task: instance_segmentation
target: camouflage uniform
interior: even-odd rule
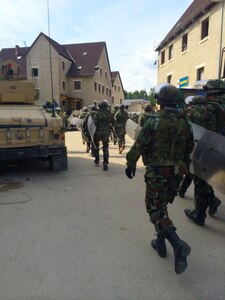
[[[130,115],[131,120],[135,122],[136,123],[138,123],[139,118],[139,114],[137,113],[132,113],[134,114]]]
[[[84,120],[89,111],[88,106],[87,108],[86,106],[82,108],[82,111],[80,115],[79,114],[79,118]],[[86,143],[86,136],[87,132],[85,127],[83,127],[81,133],[83,145],[84,144]]]
[[[116,135],[117,133],[118,139],[119,153],[121,154],[122,152],[125,148],[125,140],[126,130],[125,125],[126,127],[126,121],[128,120],[129,116],[125,109],[124,105],[122,105],[121,104],[120,109],[115,115],[114,118],[116,122],[115,125]]]
[[[151,106],[150,104],[146,106],[143,113],[139,116],[138,123],[142,128],[143,126],[148,119],[153,113],[153,109],[152,104]]]
[[[116,145],[118,138],[114,127],[112,125],[111,128],[110,128],[113,141],[114,145]],[[119,105],[115,105],[115,106],[111,113],[112,113],[112,117],[114,120],[115,115],[118,111],[119,109]]]
[[[204,88],[206,91],[206,103],[204,107],[203,111],[201,111],[201,119],[199,120],[194,118],[192,121],[208,129],[216,132],[220,134],[225,134],[225,104],[224,100],[222,96],[225,92],[225,82],[218,80],[209,80]],[[209,214],[214,215],[217,211],[218,206],[221,204],[221,201],[215,196],[213,188],[207,183],[201,179],[196,176],[194,178],[195,209],[185,209],[186,216],[192,220],[197,224],[203,226],[205,222],[207,208],[209,208]]]
[[[96,131],[94,137],[95,148],[94,151],[95,161],[94,161],[98,166],[100,160],[99,153],[99,147],[101,141],[103,145],[103,168],[104,170],[108,170],[109,157],[109,152],[108,148],[109,144],[110,128],[110,126],[114,124],[114,121],[112,117],[111,113],[108,108],[108,103],[106,100],[102,100],[100,104],[98,112],[95,114],[94,118],[94,122],[96,127]]]
[[[187,171],[185,163],[185,157],[192,151],[194,146],[193,135],[185,114],[178,112],[176,105],[183,99],[178,89],[171,85],[166,84],[159,88],[156,97],[158,102],[161,106],[161,110],[148,119],[139,134],[136,141],[127,154],[127,169],[125,170],[127,177],[131,179],[135,175],[136,163],[141,155],[146,168],[145,178],[146,186],[146,195],[145,199],[146,205],[146,209],[150,217],[150,221],[154,224],[157,234],[157,239],[152,241],[152,246],[158,253],[160,257],[165,257],[167,253],[166,250],[165,238],[169,241],[174,249],[175,261],[175,272],[180,275],[187,267],[186,257],[190,252],[190,248],[185,242],[180,239],[176,233],[176,229],[172,221],[168,215],[167,204],[173,202],[178,188],[183,176]]]
[[[188,108],[186,110],[187,116],[189,121],[193,122],[199,125],[202,125],[203,121],[204,108],[206,103],[206,98],[203,96],[194,96],[189,104]],[[193,179],[194,179],[194,175],[189,172],[190,166],[190,157],[188,156],[186,160],[186,167],[187,165],[188,172],[184,177],[178,191],[180,197],[183,198],[188,188],[191,184]]]
[[[94,154],[94,146],[92,142],[92,138],[89,132],[88,125],[88,120],[90,115],[94,121],[94,117],[97,112],[97,106],[95,105],[91,105],[89,108],[90,110],[86,115],[84,118],[84,122],[83,126],[85,134],[87,146],[86,152],[89,153],[90,149],[91,151],[92,157]]]

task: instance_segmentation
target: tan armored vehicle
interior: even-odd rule
[[[34,84],[32,82],[12,81],[0,81],[0,162],[28,158],[38,158],[48,160],[50,168],[55,171],[67,170],[67,153],[65,145],[65,134],[63,128],[63,122],[61,117],[55,113],[53,108],[44,109],[42,104],[36,99],[36,93]]]

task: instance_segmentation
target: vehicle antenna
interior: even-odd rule
[[[53,82],[52,65],[52,60],[51,45],[49,40],[49,48],[50,64],[50,69],[51,85],[51,91],[53,104],[52,105],[52,117],[56,117],[56,116],[54,108],[54,99],[53,86]],[[48,35],[50,39],[50,25],[49,8],[49,0],[47,0],[47,4],[48,18]]]

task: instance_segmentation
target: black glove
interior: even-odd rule
[[[126,176],[130,179],[131,179],[135,176],[136,168],[137,167],[127,167],[125,170]]]

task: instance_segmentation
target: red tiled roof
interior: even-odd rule
[[[157,52],[161,49],[168,43],[172,40],[180,33],[185,30],[192,23],[201,16],[205,14],[212,6],[216,4],[216,3],[211,0],[194,0],[181,17],[174,26],[160,43],[159,45],[156,49]]]
[[[43,33],[41,32],[29,48],[30,50],[32,47],[41,35],[43,35],[55,49],[58,53],[60,55],[71,61],[72,61],[72,60],[66,48],[61,45]]]
[[[43,35],[55,49],[58,53],[60,55],[64,57],[72,62],[71,66],[67,74],[67,76],[71,77],[76,76],[93,76],[96,70],[95,67],[98,65],[100,57],[104,48],[105,48],[108,60],[107,48],[105,42],[98,42],[77,44],[73,44],[61,45],[43,33],[40,33],[30,47],[20,48],[21,56],[23,52],[23,55],[19,63],[25,63],[24,70],[26,75],[26,55],[40,36]],[[11,58],[16,61],[15,48],[9,48],[3,49],[0,53],[0,60],[4,61]],[[109,68],[110,68],[109,60],[108,62]]]
[[[95,67],[98,65],[100,57],[104,48],[105,48],[107,53],[106,43],[104,42],[93,42],[93,43],[71,44],[63,45],[68,51],[73,58],[76,64],[72,64],[70,70],[69,70],[67,75],[70,76],[89,76],[93,75],[95,71]]]
[[[118,74],[119,76],[119,72],[117,71],[113,71],[112,70],[111,75],[112,80],[115,80],[117,76]]]
[[[114,82],[117,76],[119,76],[119,80],[120,80],[123,91],[124,91],[122,82],[119,71],[113,71],[111,72],[112,84],[114,84]]]
[[[18,50],[18,57],[16,55],[16,48],[3,48],[0,52],[0,62],[3,61],[3,62],[7,60],[12,60],[19,64],[21,69],[21,73],[25,75],[27,73],[26,66],[26,55],[29,49],[29,47],[19,47]],[[18,58],[19,56],[20,58],[19,60]]]

